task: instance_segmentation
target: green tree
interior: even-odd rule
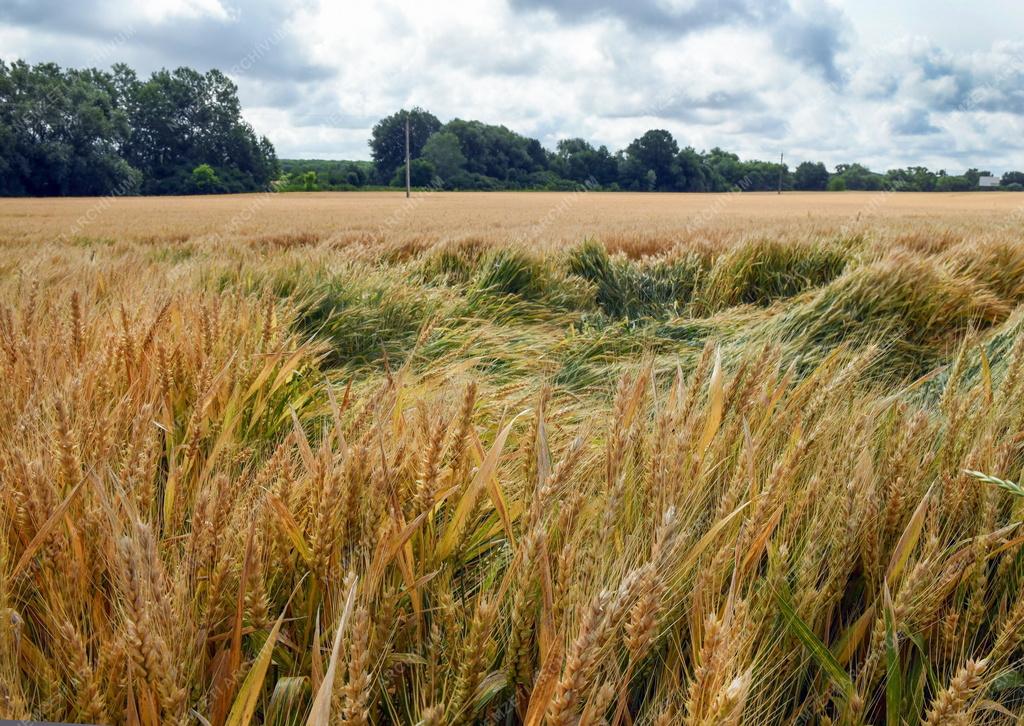
[[[720,181],[719,192],[737,188],[745,189],[747,185],[746,172],[744,165],[736,154],[725,151],[716,146],[705,155],[705,162],[714,177]]]
[[[153,74],[147,81],[128,86],[125,92],[131,120],[131,133],[125,148],[125,157],[144,173],[143,191],[147,193],[180,193],[190,171],[201,163],[207,163],[216,168],[226,191],[249,191],[267,188],[280,171],[272,145],[264,138],[257,138],[252,128],[241,117],[236,85],[226,76],[215,69],[203,74],[189,68],[179,68],[173,71],[162,70]]]
[[[467,160],[462,151],[458,137],[449,131],[440,131],[431,135],[427,140],[422,149],[422,158],[433,164],[437,174],[443,181],[448,182],[464,170]]]
[[[829,192],[837,192],[846,191],[847,188],[845,179],[841,176],[834,176],[829,180],[827,188]]]
[[[971,191],[977,187],[977,181],[973,181],[965,175],[949,175],[943,174],[938,178],[936,186],[936,191],[943,192],[958,192]]]
[[[374,173],[372,162],[366,161],[334,160],[310,159],[312,160],[281,160],[282,175],[285,182],[285,188],[289,190],[305,189],[304,175],[311,170],[315,176],[315,184],[317,188],[358,188],[368,184]]]
[[[829,174],[824,164],[820,162],[813,162],[805,161],[798,165],[794,171],[793,180],[793,185],[796,190],[817,191],[826,189],[829,179]]]
[[[836,166],[836,172],[843,178],[846,189],[855,190],[877,191],[885,188],[885,177],[872,171],[859,163],[841,164]]]
[[[629,191],[651,191],[656,181],[656,174],[652,171],[648,175],[648,171],[640,160],[632,156],[627,155],[623,150],[616,154],[617,170],[617,184],[621,189]]]
[[[465,165],[466,175],[459,175],[462,182],[471,181],[478,187],[491,186],[495,180],[507,188],[519,188],[530,185],[530,175],[548,169],[550,157],[537,140],[520,135],[503,126],[488,125],[478,121],[455,119],[445,125],[444,130],[453,134],[458,138],[460,148],[466,159]]]
[[[675,161],[675,190],[685,192],[706,192],[715,191],[718,183],[712,170],[705,162],[703,157],[691,147],[685,147],[678,154]]]
[[[420,158],[411,160],[410,169],[410,184],[415,187],[425,187],[430,186],[434,183],[434,179],[436,175],[436,169],[431,161]],[[390,182],[391,186],[405,187],[405,166],[403,163],[396,171]]]
[[[20,60],[9,64],[0,61],[0,195],[92,195],[137,193],[139,186],[139,173],[120,156],[119,152],[129,132],[127,115],[119,106],[113,75],[96,70],[62,69],[52,62],[32,66]]]
[[[221,190],[221,182],[214,169],[209,164],[203,163],[194,168],[191,173],[192,179],[192,188],[195,193],[203,194],[214,193]]]
[[[680,148],[668,130],[657,129],[648,131],[642,136],[634,140],[625,150],[626,158],[636,162],[643,168],[645,178],[649,172],[654,172],[654,188],[660,191],[669,191],[675,189],[678,170],[676,159]]]
[[[410,125],[410,149],[412,158],[419,157],[429,137],[441,128],[441,123],[434,115],[416,106],[411,110],[401,110],[381,120],[373,127],[370,141],[371,153],[380,181],[391,180],[396,170],[405,163],[405,135],[407,118]]]
[[[904,169],[891,169],[885,173],[886,187],[890,189],[897,189],[903,191],[934,191],[937,181],[937,175],[923,166],[912,166]]]
[[[581,183],[595,182],[601,185],[607,185],[615,182],[617,178],[617,163],[605,145],[597,148],[581,138],[562,139],[557,143],[556,152],[552,160],[552,169],[562,178]]]

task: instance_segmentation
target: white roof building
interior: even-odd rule
[[[990,175],[986,176],[979,176],[978,187],[988,188],[1000,186],[1000,178],[993,176]]]

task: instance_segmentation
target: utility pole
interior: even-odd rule
[[[779,173],[778,190],[778,194],[781,195],[783,186],[784,167],[783,162],[784,156],[784,152],[780,152],[780,166]]]
[[[410,142],[410,119],[407,114],[405,132],[405,167],[406,189],[406,198],[409,198],[411,194],[411,172],[410,165],[411,161]]]

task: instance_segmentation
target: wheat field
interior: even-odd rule
[[[38,242],[60,239],[90,243],[119,241],[174,242],[214,239],[281,245],[323,243],[341,247],[360,243],[425,245],[473,238],[502,244],[515,240],[537,246],[574,243],[585,237],[598,239],[616,250],[647,254],[679,242],[709,238],[717,241],[743,232],[777,236],[870,232],[894,234],[927,230],[938,235],[980,233],[1024,224],[1024,202],[1015,194],[854,192],[827,194],[798,192],[725,194],[571,193],[526,192],[468,193],[417,191],[408,203],[400,192],[247,194],[206,197],[119,197],[60,199],[0,199],[0,227],[5,241]]]
[[[1024,214],[1013,194],[658,195],[420,194],[408,201],[395,194],[325,194],[153,199],[1,200],[0,208],[0,717],[94,723],[313,724],[1015,724],[1024,712],[1024,488]]]

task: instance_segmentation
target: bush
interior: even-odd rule
[[[212,195],[217,194],[224,190],[224,186],[213,167],[208,164],[201,164],[192,171],[189,186],[191,193],[199,195]]]
[[[418,187],[424,187],[431,186],[436,175],[436,170],[433,164],[429,160],[423,159],[413,159],[410,165],[410,180],[411,186]],[[405,173],[405,165],[403,164],[396,171],[391,181],[391,186],[404,187],[406,182]]]
[[[458,172],[447,180],[446,188],[452,189],[469,190],[494,191],[501,190],[507,186],[497,179],[476,173],[464,172]]]

